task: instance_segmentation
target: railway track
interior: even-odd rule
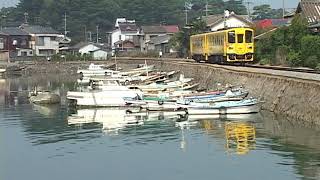
[[[313,74],[320,74],[320,71],[318,70],[306,68],[297,68],[278,66],[268,66],[252,64],[246,64],[242,65],[236,64],[212,64],[214,65],[227,66],[225,67],[232,66],[236,66],[261,69],[279,70],[284,71],[297,72]],[[167,61],[172,62],[183,63],[198,64],[200,63],[198,63],[191,59],[173,59],[175,58],[170,59],[162,58],[164,59],[154,58],[126,58],[128,61],[128,59],[137,60],[144,60],[163,61]],[[212,65],[211,63],[203,62],[203,60],[200,64],[205,64]],[[119,58],[120,61],[123,58]]]

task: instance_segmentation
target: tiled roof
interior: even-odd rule
[[[161,33],[166,33],[166,29],[164,27],[160,26],[143,26],[141,27],[144,33],[148,34],[152,34],[152,33],[156,34]]]
[[[320,1],[318,0],[301,0],[301,1],[298,6],[297,11],[297,13],[302,13],[303,15],[307,20],[309,24],[314,24],[318,22],[320,22]]]
[[[16,36],[28,36],[29,34],[27,32],[23,31],[17,27],[8,27],[4,28],[0,31],[7,35]]]
[[[119,23],[119,27],[122,32],[138,32],[139,28],[138,27],[135,23]]]
[[[143,26],[141,27],[144,33],[149,34],[161,34],[170,33],[170,34],[179,32],[179,27],[176,25],[162,25],[164,26],[160,25],[162,26]]]
[[[163,26],[166,30],[167,33],[175,33],[179,32],[179,27],[176,25],[165,25],[167,26]]]
[[[158,45],[159,44],[168,43],[169,41],[172,37],[173,36],[167,35],[160,35],[162,36],[158,36],[151,39],[149,43],[152,44]]]
[[[47,27],[35,25],[22,25],[20,28],[24,31],[31,34],[60,34],[59,32],[55,30],[50,27]]]

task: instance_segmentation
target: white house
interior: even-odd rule
[[[20,29],[28,33],[31,37],[31,39],[30,44],[31,48],[34,52],[33,54],[37,56],[50,56],[59,53],[59,38],[62,36],[58,32],[53,29],[49,27],[37,26],[33,26],[25,24],[21,26],[20,25]]]
[[[72,48],[75,52],[76,51],[82,55],[86,54],[91,55],[96,60],[105,60],[107,59],[109,54],[107,48],[104,47],[104,44],[88,43],[80,43],[76,45]]]
[[[235,13],[231,12],[229,15],[228,11],[225,15],[211,15],[204,18],[207,25],[211,32],[212,31],[216,31],[220,29],[226,28],[245,27],[253,27],[253,24],[249,17],[246,15],[236,15]]]
[[[115,25],[115,29],[116,30],[112,31],[111,38],[111,45],[112,49],[127,50],[132,49],[137,47],[135,46],[139,46],[139,39],[140,33],[139,29],[134,20],[127,20],[124,18],[118,18],[116,21]],[[130,47],[125,47],[123,46],[123,42],[128,42],[128,41],[132,42]]]
[[[91,53],[93,57],[93,59],[98,60],[107,60],[108,58],[108,52],[106,50],[98,49],[97,50],[91,51]]]

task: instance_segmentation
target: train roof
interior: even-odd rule
[[[250,27],[234,27],[232,28],[226,28],[220,29],[217,31],[204,32],[204,33],[193,35],[190,37],[195,37],[207,34],[217,33],[221,33],[228,30],[237,29],[249,29],[254,30]]]

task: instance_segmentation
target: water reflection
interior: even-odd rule
[[[130,126],[136,126],[143,125],[143,121],[140,116],[132,114],[129,114],[127,109],[118,109],[106,108],[104,109],[79,109],[76,114],[72,114],[72,115],[68,117],[68,124],[71,125],[79,125],[77,126],[84,124],[97,123],[102,124],[102,131],[108,134],[118,134],[119,130],[123,129]]]
[[[231,153],[236,152],[236,154],[242,155],[246,154],[251,150],[255,149],[255,145],[256,133],[255,127],[251,124],[242,122],[228,122],[225,124],[225,128],[226,144],[227,152]]]

